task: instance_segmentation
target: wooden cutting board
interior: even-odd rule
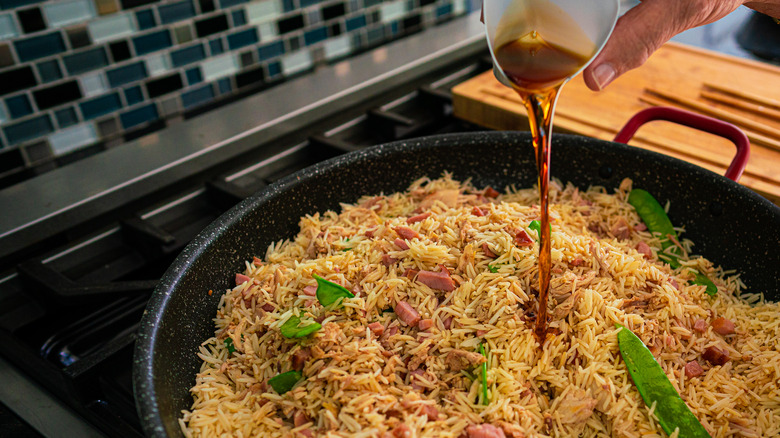
[[[780,68],[764,63],[747,60],[675,43],[667,43],[649,58],[646,64],[621,76],[601,92],[593,92],[586,87],[580,75],[564,86],[558,102],[554,122],[554,132],[569,132],[611,141],[619,130],[632,115],[651,105],[641,100],[650,96],[646,89],[658,90],[672,95],[695,100],[705,105],[733,113],[780,132],[780,120],[770,111],[757,114],[728,105],[713,102],[699,95],[705,88],[704,83],[720,85],[780,101]],[[499,83],[490,70],[482,74],[456,86],[453,90],[454,113],[457,117],[492,129],[505,130],[529,130],[525,110],[515,92]],[[628,144],[673,156],[723,174],[736,150],[731,142],[713,135],[661,121],[655,121],[643,126]],[[752,140],[750,160],[740,182],[780,205],[780,147],[760,144]],[[780,145],[780,137],[769,140]],[[670,102],[669,106],[682,106]]]

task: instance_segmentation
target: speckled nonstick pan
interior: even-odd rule
[[[439,176],[445,171],[451,171],[457,180],[471,178],[476,186],[502,188],[510,184],[528,188],[535,183],[536,173],[529,133],[517,132],[486,132],[436,136],[388,144],[344,155],[313,166],[288,177],[241,202],[202,231],[179,256],[163,277],[148,305],[139,329],[134,361],[134,385],[137,407],[147,436],[182,436],[177,422],[181,410],[189,408],[192,402],[189,392],[201,363],[196,353],[200,344],[214,334],[214,324],[220,293],[209,296],[207,290],[222,291],[234,286],[235,273],[244,270],[244,261],[255,255],[263,255],[271,242],[296,235],[300,216],[338,207],[340,202],[353,202],[365,194],[389,193],[405,189],[411,181],[423,176]],[[617,143],[567,135],[554,135],[551,170],[554,177],[584,189],[591,185],[601,185],[613,190],[626,177],[632,178],[635,187],[647,189],[662,203],[671,202],[670,217],[674,224],[686,227],[684,236],[695,241],[694,253],[705,255],[718,264],[741,271],[744,282],[754,291],[764,291],[769,298],[780,299],[780,209],[751,191],[724,177],[676,159]]]

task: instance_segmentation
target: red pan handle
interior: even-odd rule
[[[733,142],[736,146],[737,152],[725,173],[726,177],[734,181],[738,181],[746,167],[750,153],[750,144],[747,135],[734,125],[717,119],[681,109],[669,107],[652,107],[641,111],[633,116],[616,135],[614,141],[626,144],[641,126],[649,121],[660,120],[669,121],[723,137]]]

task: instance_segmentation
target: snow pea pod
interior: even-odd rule
[[[298,371],[290,371],[283,373],[279,374],[268,380],[269,385],[279,394],[281,395],[291,390],[299,380],[300,381],[303,377],[302,373]]]
[[[481,379],[482,405],[489,405],[488,391],[487,374],[487,361],[488,357],[485,351],[484,344],[480,344],[480,353],[485,357],[486,361],[482,363],[480,367]]]
[[[658,363],[642,341],[632,332],[620,324],[615,324],[620,329],[617,334],[620,352],[632,379],[646,405],[651,406],[655,403],[654,413],[663,429],[667,434],[671,434],[679,427],[679,437],[694,438],[709,438],[710,436],[679,395]]]

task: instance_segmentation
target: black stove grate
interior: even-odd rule
[[[42,252],[37,249],[22,251],[25,260],[0,268],[0,285],[0,347],[7,358],[109,436],[142,436],[133,398],[131,372],[135,333],[147,301],[157,281],[187,243],[203,228],[239,201],[285,176],[328,158],[376,144],[431,134],[476,130],[474,126],[453,118],[450,87],[490,68],[489,59],[482,57],[461,67],[456,74],[418,85],[418,89],[402,96],[391,96],[382,103],[373,98],[371,106],[356,109],[354,117],[346,121],[334,118],[331,126],[318,126],[293,135],[275,146],[259,145],[255,154],[245,160],[243,165],[201,181],[189,181],[162,191],[168,194],[164,198],[152,200],[130,212],[101,222],[100,218],[90,222],[89,231],[82,226],[48,240],[48,245],[57,244],[55,249]]]

